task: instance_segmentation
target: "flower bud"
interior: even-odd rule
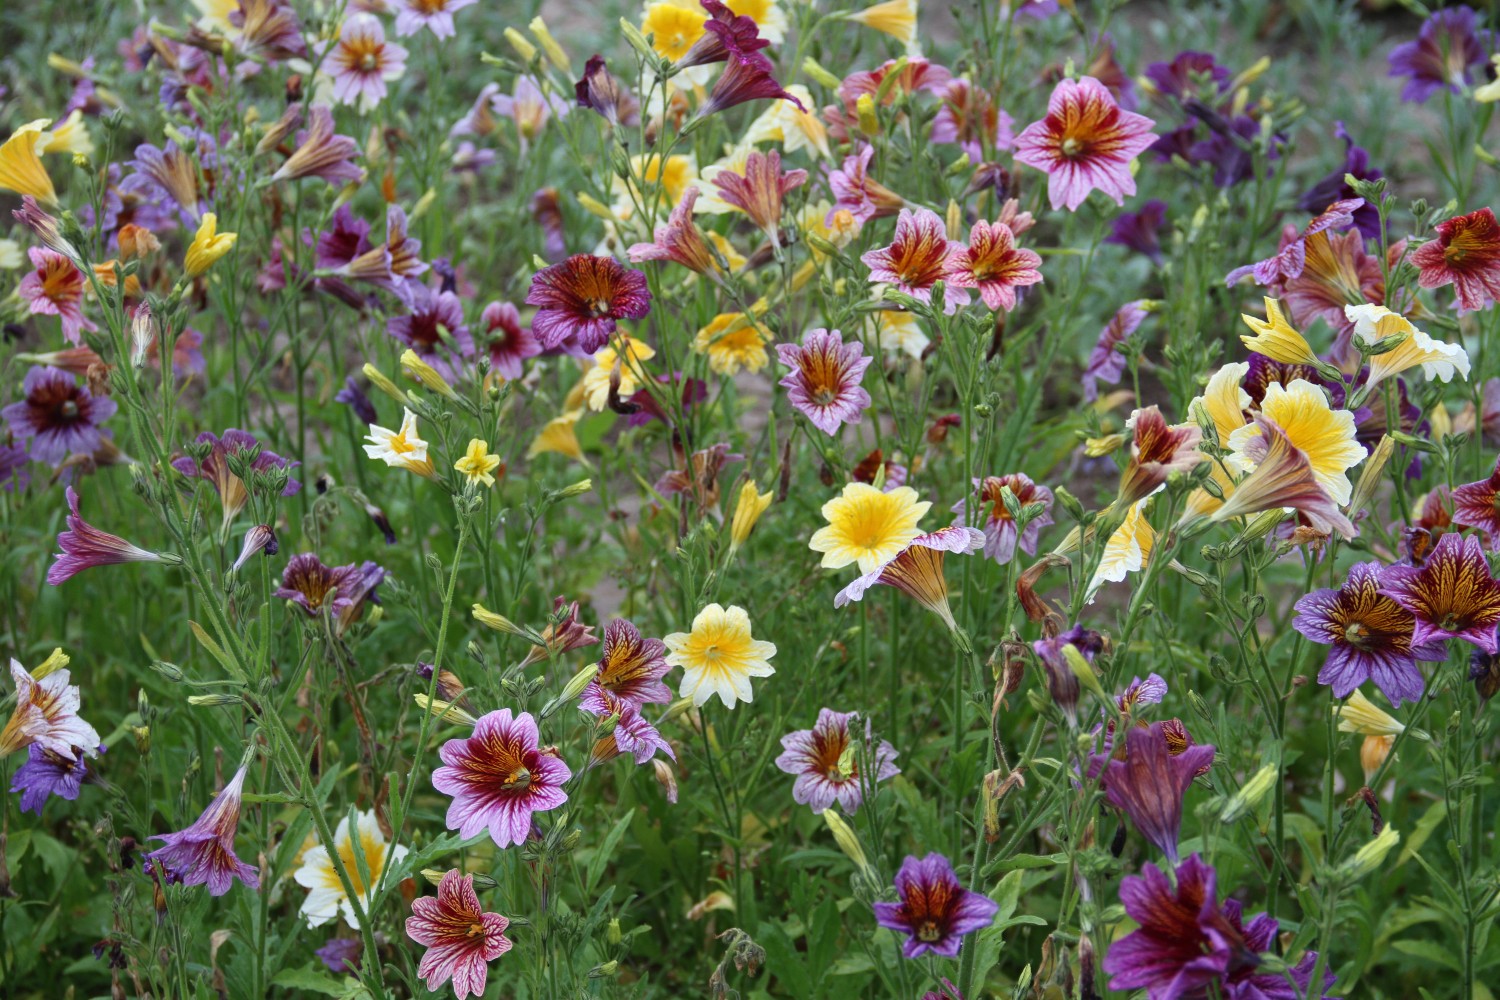
[[[1232,795],[1224,806],[1220,816],[1221,822],[1228,824],[1236,821],[1259,804],[1274,785],[1278,774],[1278,765],[1269,764],[1263,767]]]
[[[1362,847],[1340,867],[1339,874],[1347,881],[1356,881],[1380,868],[1391,851],[1400,841],[1399,832],[1392,826],[1387,825],[1380,833]]]
[[[435,698],[430,698],[424,693],[418,693],[414,695],[414,700],[418,707],[440,721],[461,725],[474,726],[477,720],[469,713],[448,702]]]
[[[856,834],[834,809],[825,809],[822,815],[840,849],[856,866],[862,872],[869,872],[869,862]]]
[[[804,60],[802,67],[803,73],[820,85],[830,90],[837,90],[840,86],[842,81],[836,76],[823,67],[809,55]]]
[[[538,53],[537,48],[530,42],[514,27],[507,27],[503,33],[506,40],[511,46],[523,63],[528,65],[534,60]]]
[[[405,374],[425,387],[451,400],[458,400],[458,394],[441,374],[412,350],[407,348],[400,357],[401,368]]]
[[[62,668],[67,667],[70,662],[70,658],[61,647],[57,647],[39,666],[32,671],[32,679],[38,681]]]
[[[558,70],[567,74],[570,70],[570,61],[566,53],[550,32],[542,18],[538,16],[529,21],[528,28],[541,46],[548,58]]]

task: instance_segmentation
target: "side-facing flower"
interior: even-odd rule
[[[966,555],[980,550],[985,545],[985,533],[977,528],[952,525],[914,538],[892,557],[854,580],[835,596],[834,607],[842,607],[851,601],[859,601],[870,587],[881,585],[892,586],[911,597],[939,617],[953,634],[958,635],[958,627],[949,605],[944,568],[944,554],[949,552]]]
[[[95,396],[68,373],[58,368],[36,366],[28,369],[22,384],[23,399],[0,410],[15,438],[29,439],[29,451],[33,459],[56,465],[70,455],[91,455],[102,446],[105,436],[99,425],[116,413],[117,403],[107,396]]]
[[[745,543],[761,516],[773,501],[774,494],[771,490],[761,494],[754,480],[747,480],[743,485],[737,498],[731,521],[730,534],[730,543],[731,551],[736,550]]]
[[[617,319],[640,319],[649,313],[651,298],[645,275],[639,271],[625,268],[614,258],[577,254],[535,273],[525,303],[539,307],[532,320],[532,329],[543,346],[550,350],[569,346],[589,356],[602,348],[616,329]]]
[[[1039,283],[1044,279],[1040,271],[1041,259],[1033,250],[1016,247],[1012,230],[1002,222],[990,223],[980,220],[971,227],[968,245],[960,249],[951,259],[944,279],[949,287],[976,290],[987,307],[995,311],[1009,311],[1016,307],[1017,289]]]
[[[862,254],[861,260],[870,270],[869,280],[874,283],[886,283],[922,302],[931,302],[934,285],[939,281],[945,281],[958,264],[959,257],[964,251],[964,245],[948,238],[944,221],[929,209],[912,210],[903,208],[900,212],[891,244]],[[944,289],[942,304],[945,312],[952,314],[960,305],[969,303],[969,292],[962,285],[950,285]]]
[[[371,600],[375,589],[384,578],[386,572],[373,561],[331,567],[324,565],[315,554],[304,553],[292,557],[284,569],[281,585],[274,593],[276,598],[294,602],[310,617],[320,617],[326,609],[336,618],[341,632],[357,618],[367,600]]]
[[[759,52],[743,50],[734,39],[723,35],[728,51],[728,57],[707,98],[700,107],[694,121],[700,122],[713,115],[744,103],[756,100],[785,100],[803,111],[807,110],[797,98],[786,90],[773,76],[773,63]]]
[[[625,619],[613,619],[605,627],[598,675],[590,682],[589,689],[597,688],[624,703],[639,708],[649,704],[665,704],[671,701],[670,689],[661,680],[672,667],[665,660],[666,647],[662,640],[644,637],[633,623]]]
[[[406,935],[427,949],[419,963],[417,973],[425,981],[429,992],[436,992],[451,979],[457,1000],[484,995],[487,979],[487,963],[496,959],[511,949],[513,943],[503,934],[510,922],[502,914],[483,911],[473,885],[473,877],[454,869],[445,873],[440,880],[436,897],[419,897],[411,903],[412,914],[405,922]]]
[[[1316,365],[1320,359],[1305,338],[1287,320],[1278,301],[1267,296],[1264,301],[1268,319],[1264,320],[1244,313],[1240,318],[1253,332],[1253,336],[1241,335],[1241,342],[1249,350],[1284,364]]]
[[[1311,641],[1332,647],[1316,680],[1331,687],[1335,698],[1345,698],[1369,679],[1397,706],[1405,700],[1420,700],[1425,686],[1417,661],[1441,662],[1447,655],[1441,642],[1413,643],[1414,618],[1411,612],[1380,591],[1382,566],[1376,561],[1354,564],[1341,588],[1316,590],[1296,601],[1293,627]]]
[[[1478,538],[1450,532],[1442,536],[1421,567],[1389,566],[1381,571],[1380,590],[1416,617],[1411,642],[1416,646],[1456,637],[1491,654],[1497,653],[1496,627],[1500,624],[1500,585],[1491,574]]]
[[[1120,204],[1137,189],[1129,168],[1130,162],[1159,138],[1151,130],[1155,124],[1150,118],[1121,109],[1113,95],[1096,79],[1086,76],[1076,81],[1066,79],[1059,82],[1051,95],[1046,117],[1027,126],[1016,138],[1016,161],[1047,172],[1049,197],[1053,209],[1076,210],[1092,190],[1098,189]]]
[[[295,464],[261,446],[259,440],[249,432],[229,427],[221,437],[210,432],[200,433],[195,441],[200,445],[210,445],[211,451],[200,461],[188,456],[180,456],[171,463],[176,470],[190,479],[201,478],[211,483],[219,496],[225,525],[232,521],[249,501],[249,492],[245,483],[231,468],[231,457],[254,452],[255,456],[249,463],[249,468],[256,471],[265,471],[273,468],[286,469]],[[281,493],[282,497],[295,495],[302,487],[298,481],[289,477]]]
[[[430,479],[436,479],[436,473],[427,452],[428,444],[419,437],[416,415],[408,408],[404,408],[402,426],[396,431],[372,424],[365,439],[369,443],[363,446],[369,458],[382,461],[390,467],[401,468],[411,471]]]
[[[1099,588],[1106,582],[1122,582],[1130,573],[1140,571],[1150,558],[1156,542],[1155,532],[1145,514],[1145,507],[1150,498],[1144,498],[1128,507],[1124,519],[1106,541],[1100,560],[1087,588],[1088,600],[1091,604]]]
[[[1427,378],[1449,383],[1456,372],[1467,381],[1471,363],[1462,345],[1437,341],[1411,323],[1407,318],[1380,305],[1366,304],[1345,306],[1346,317],[1353,326],[1355,339],[1372,346],[1392,337],[1403,336],[1396,346],[1370,358],[1369,374],[1365,382],[1366,392],[1385,379],[1419,366]]]
[[[583,75],[575,84],[575,95],[577,106],[591,109],[603,117],[614,127],[636,125],[639,121],[639,103],[633,94],[610,73],[603,55],[594,54],[587,61]]]
[[[1178,846],[1184,797],[1195,776],[1212,763],[1216,749],[1210,744],[1194,744],[1179,754],[1171,754],[1162,730],[1163,723],[1154,723],[1147,727],[1133,727],[1126,735],[1125,759],[1110,759],[1100,779],[1110,804],[1124,811],[1140,833],[1166,854],[1169,861],[1175,865],[1179,861]]]
[[[1336,504],[1348,504],[1353,487],[1345,473],[1366,457],[1368,450],[1357,442],[1354,414],[1347,410],[1333,408],[1322,388],[1302,379],[1295,379],[1288,385],[1269,383],[1260,404],[1260,416],[1276,425],[1294,447],[1305,454],[1319,484]],[[1260,421],[1246,424],[1230,434],[1224,444],[1231,453],[1228,460],[1231,467],[1242,471],[1254,469],[1258,461],[1250,453],[1264,437]]]
[[[22,125],[0,145],[0,189],[31,197],[54,208],[57,204],[55,187],[42,162],[40,153],[52,142],[52,134],[44,130],[51,123],[45,119]]]
[[[513,715],[510,709],[500,709],[478,719],[470,738],[448,740],[439,751],[444,765],[433,772],[432,781],[435,790],[452,797],[445,824],[467,839],[487,829],[496,846],[502,849],[525,841],[531,830],[533,813],[557,809],[568,800],[562,787],[573,775],[564,760],[540,747],[536,722],[528,712]]]
[[[1253,465],[1255,471],[1236,484],[1233,494],[1208,516],[1210,521],[1219,522],[1275,508],[1292,508],[1302,514],[1319,533],[1327,534],[1337,530],[1345,539],[1352,539],[1357,531],[1331,498],[1308,454],[1294,444],[1278,424],[1262,414],[1257,414],[1252,425],[1258,432],[1246,441],[1244,451],[1235,453],[1240,459]]]
[[[787,193],[806,182],[809,173],[802,169],[782,171],[780,153],[774,149],[764,153],[752,151],[746,159],[742,173],[727,169],[715,175],[712,182],[720,191],[720,198],[741,211],[764,233],[774,246],[780,246],[780,226],[784,199]]]
[[[931,501],[920,501],[916,490],[903,486],[887,492],[865,483],[852,482],[844,486],[840,494],[823,504],[821,512],[828,524],[814,533],[808,544],[812,550],[823,554],[821,565],[825,568],[839,568],[857,562],[861,573],[869,574],[891,560],[922,534],[916,525],[931,507]]]
[[[1492,551],[1500,550],[1500,461],[1497,461],[1496,469],[1486,479],[1462,485],[1453,489],[1451,495],[1454,509],[1451,518],[1453,523],[1478,529],[1486,534],[1489,546]]]
[[[1308,249],[1308,238],[1322,232],[1341,231],[1353,225],[1356,212],[1365,206],[1364,198],[1350,198],[1332,202],[1295,237],[1285,241],[1277,254],[1261,261],[1234,269],[1225,277],[1226,285],[1231,287],[1250,274],[1258,285],[1268,286],[1299,277],[1306,264]]]
[[[646,719],[637,706],[624,702],[591,682],[579,699],[580,710],[594,715],[599,721],[596,731],[597,737],[591,749],[587,766],[592,767],[628,754],[637,766],[649,764],[659,752],[675,762],[675,751],[654,725]]]
[[[28,748],[28,759],[16,768],[9,791],[22,793],[19,805],[21,812],[33,812],[40,817],[46,800],[54,795],[69,802],[77,799],[88,770],[83,752],[75,752],[67,756],[60,755],[33,743]]]
[[[1431,289],[1453,284],[1460,312],[1475,311],[1500,300],[1500,225],[1491,209],[1484,208],[1468,214],[1448,219],[1436,225],[1437,238],[1424,244],[1411,253],[1410,262],[1419,268],[1418,282],[1421,288]]]
[[[75,489],[70,485],[64,490],[70,513],[66,517],[67,529],[58,534],[58,545],[62,551],[54,556],[54,561],[48,570],[46,579],[49,585],[57,586],[83,570],[101,566],[135,562],[166,562],[174,560],[162,554],[143,549],[115,535],[103,531],[84,521],[79,511],[79,497]]]
[[[55,670],[36,680],[17,660],[11,659],[10,672],[15,685],[15,709],[0,734],[0,758],[27,746],[35,746],[64,758],[72,759],[78,751],[87,756],[97,756],[100,739],[96,730],[77,715],[82,700],[79,687],[70,683],[70,672],[65,668]]]
[[[913,51],[916,44],[918,9],[918,0],[883,0],[871,6],[845,15],[848,19],[894,38]]]
[[[1157,406],[1153,405],[1133,412],[1126,425],[1132,433],[1131,458],[1121,477],[1118,504],[1133,504],[1161,489],[1172,472],[1189,472],[1206,459],[1198,449],[1203,430],[1195,423],[1169,425]]]
[[[957,956],[964,935],[989,926],[1000,906],[985,895],[966,889],[959,880],[947,858],[940,854],[930,853],[922,860],[908,854],[895,877],[895,886],[900,902],[875,902],[873,906],[878,925],[908,935],[901,948],[905,957],[914,959],[928,953],[944,957]]]
[[[732,708],[739,700],[748,703],[753,700],[751,678],[772,676],[776,671],[769,661],[778,651],[774,643],[753,639],[748,612],[734,604],[727,608],[712,602],[697,613],[689,633],[671,633],[662,640],[668,651],[664,661],[670,666],[680,666],[685,670],[679,694],[684,698],[691,698],[695,707],[702,706],[716,693],[726,708]]]
[[[354,161],[360,152],[358,144],[350,137],[336,134],[332,113],[326,105],[319,104],[312,107],[307,131],[298,137],[298,146],[292,154],[272,176],[275,181],[289,181],[311,176],[320,178],[335,185],[357,180],[364,174]]]
[[[193,824],[179,832],[154,836],[149,839],[162,841],[164,845],[146,856],[153,864],[159,866],[174,880],[186,886],[206,884],[210,895],[219,896],[227,893],[236,878],[252,890],[260,887],[257,867],[241,861],[234,853],[234,842],[240,817],[243,788],[248,766],[243,765]]]
[[[374,812],[356,811],[354,828],[351,832],[350,815],[343,816],[335,830],[333,847],[351,883],[363,911],[367,913],[387,868],[400,862],[408,853],[408,847],[388,844]],[[317,927],[341,917],[351,926],[359,927],[355,907],[338,874],[328,845],[316,843],[302,854],[300,867],[293,873],[294,880],[309,891],[298,912],[312,927]]]
[[[779,740],[784,750],[774,761],[779,769],[796,777],[793,787],[793,801],[810,806],[814,814],[819,814],[837,802],[845,814],[851,815],[858,810],[867,789],[873,789],[877,783],[901,772],[894,763],[897,753],[888,741],[881,740],[877,743],[867,735],[862,746],[851,734],[851,726],[860,717],[857,712],[842,713],[822,707],[813,728],[788,733]]]
[[[862,412],[872,404],[871,396],[859,383],[874,358],[864,356],[862,343],[855,338],[845,343],[839,331],[819,328],[805,333],[801,344],[776,344],[778,360],[790,370],[778,383],[787,389],[791,404],[820,430],[832,437],[844,423],[860,423]]]
[[[1085,402],[1092,402],[1098,399],[1098,383],[1118,384],[1127,367],[1127,358],[1120,348],[1138,329],[1148,314],[1144,300],[1136,300],[1120,307],[1101,331],[1090,354],[1081,380]]]
[[[82,331],[97,331],[97,325],[83,315],[82,308],[85,280],[84,275],[67,256],[47,248],[31,247],[27,251],[34,268],[22,278],[18,290],[20,297],[28,302],[31,315],[54,315],[59,317],[62,333],[69,343],[76,345],[82,342]]]
[[[1105,640],[1100,633],[1075,624],[1072,628],[1053,637],[1033,641],[1032,649],[1046,676],[1049,693],[1053,700],[1075,726],[1077,721],[1077,703],[1082,692],[1079,679],[1070,666],[1063,647],[1072,646],[1085,661],[1091,664],[1098,653],[1104,650]]]
[[[838,212],[847,211],[857,223],[862,224],[874,218],[896,215],[906,204],[902,197],[869,175],[869,166],[875,150],[869,143],[863,143],[857,151],[845,157],[840,167],[836,169],[825,167],[829,185],[836,199],[835,203],[829,210],[825,220],[825,225],[833,225]]]
[[[693,221],[694,206],[701,193],[697,186],[689,186],[665,224],[655,227],[653,241],[632,244],[626,251],[629,260],[636,263],[647,261],[672,261],[700,274],[717,276],[722,270],[702,232]],[[731,172],[725,171],[721,177]]]
[[[193,240],[187,249],[184,261],[184,269],[188,277],[195,278],[205,273],[231,250],[237,241],[237,233],[218,233],[216,213],[210,212],[203,215]]]

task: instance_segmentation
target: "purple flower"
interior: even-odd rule
[[[594,715],[600,720],[615,719],[613,728],[597,739],[590,753],[589,766],[596,766],[623,754],[629,754],[637,766],[649,763],[659,751],[675,762],[675,751],[653,724],[644,717],[638,707],[617,697],[592,682],[580,698],[579,709]]]
[[[863,345],[856,339],[845,344],[839,332],[819,328],[806,332],[801,345],[780,343],[776,346],[779,362],[791,370],[777,383],[787,389],[790,403],[818,429],[832,437],[844,423],[859,423],[863,412],[872,402],[870,395],[859,385],[873,358],[863,356]]]
[[[349,405],[358,421],[365,425],[378,423],[378,413],[366,393],[353,376],[346,376],[345,387],[334,396],[335,401]]]
[[[1126,368],[1126,357],[1117,348],[1136,332],[1148,313],[1138,299],[1121,307],[1101,331],[1094,347],[1091,351],[1081,380],[1085,401],[1092,402],[1098,398],[1098,383],[1102,381],[1111,384],[1118,384]]]
[[[797,98],[785,90],[772,74],[774,68],[770,60],[758,52],[745,48],[726,31],[721,37],[728,52],[725,67],[716,80],[708,98],[699,109],[694,121],[701,121],[713,115],[746,102],[763,99],[786,100],[806,114],[806,109]]]
[[[957,956],[963,935],[989,926],[999,908],[998,904],[982,894],[963,888],[947,858],[940,854],[931,853],[921,860],[908,854],[894,880],[900,903],[876,902],[872,905],[879,925],[909,935],[903,945],[903,955],[915,959],[928,952],[945,957]]]
[[[1072,628],[1052,638],[1033,641],[1032,647],[1047,676],[1049,692],[1054,701],[1076,725],[1076,706],[1081,693],[1079,680],[1066,661],[1063,646],[1070,645],[1075,647],[1087,662],[1093,663],[1094,657],[1104,649],[1103,637],[1097,632],[1083,628],[1081,624],[1075,624]]]
[[[575,95],[578,106],[591,109],[603,117],[614,127],[636,125],[639,121],[639,103],[629,89],[621,84],[608,70],[603,56],[596,54],[588,59],[583,75],[575,84]]]
[[[131,562],[164,562],[169,560],[160,554],[143,549],[115,535],[103,531],[85,522],[79,511],[79,496],[70,484],[65,490],[65,496],[71,512],[66,517],[68,528],[58,535],[58,545],[63,551],[54,555],[55,560],[47,574],[47,583],[55,587],[85,569]]]
[[[70,801],[76,800],[87,772],[84,754],[76,753],[70,758],[62,756],[34,742],[28,749],[28,760],[18,767],[13,775],[10,792],[22,792],[20,807],[22,812],[31,811],[40,817],[43,805],[49,797],[54,796]]]
[[[1232,973],[1224,986],[1226,1000],[1301,1000],[1308,995],[1308,989],[1317,961],[1317,952],[1306,951],[1298,962],[1286,970],[1295,982],[1288,982],[1286,975],[1279,973],[1256,973],[1254,967],[1244,968]],[[1256,954],[1273,952],[1280,923],[1268,914],[1263,913],[1253,917],[1248,926],[1241,924],[1241,903],[1231,899],[1223,904],[1223,913],[1230,925],[1240,932],[1247,948]],[[1327,1000],[1326,991],[1333,986],[1336,978],[1334,973],[1325,970],[1321,996]]]
[[[813,814],[819,814],[837,802],[846,815],[852,815],[862,803],[865,790],[901,772],[894,764],[897,753],[888,741],[882,740],[875,744],[866,726],[864,745],[859,747],[851,738],[850,724],[859,717],[857,712],[841,713],[822,707],[812,729],[795,731],[780,738],[784,751],[775,760],[776,766],[785,773],[797,776],[792,791],[794,802],[811,806]]]
[[[1110,236],[1105,238],[1104,242],[1122,246],[1144,255],[1157,264],[1163,262],[1159,234],[1167,212],[1167,203],[1152,198],[1141,206],[1140,212],[1123,213],[1117,218]]]
[[[1213,85],[1214,95],[1221,94],[1228,83],[1230,74],[1228,68],[1218,64],[1212,54],[1194,51],[1184,51],[1177,54],[1170,63],[1158,62],[1149,64],[1144,72],[1144,76],[1160,94],[1181,100],[1196,94],[1195,78],[1205,78]]]
[[[330,971],[337,973],[357,973],[363,944],[360,939],[356,938],[334,938],[314,953]]]
[[[1351,198],[1330,203],[1293,239],[1285,243],[1275,256],[1236,268],[1225,277],[1226,286],[1233,287],[1244,276],[1251,275],[1256,283],[1265,287],[1301,276],[1306,265],[1307,253],[1307,238],[1320,232],[1343,231],[1354,224],[1354,213],[1366,205],[1363,198]]]
[[[376,587],[384,578],[386,572],[372,561],[335,567],[325,566],[315,554],[306,553],[293,556],[283,572],[282,586],[277,589],[274,597],[295,602],[311,617],[319,617],[331,592],[336,591],[329,609],[338,620],[340,632],[356,619],[366,600],[374,600],[373,594]]]
[[[272,180],[295,180],[305,177],[318,177],[335,186],[362,178],[363,170],[353,161],[361,152],[355,140],[347,136],[336,134],[332,113],[326,105],[313,105],[310,114],[309,128],[298,136],[296,149],[273,175]]]
[[[1500,585],[1492,576],[1477,537],[1449,533],[1442,536],[1421,567],[1388,566],[1380,574],[1380,591],[1414,615],[1415,621],[1411,643],[1416,646],[1452,638],[1461,639],[1491,654],[1497,653],[1496,625],[1500,622]]]
[[[1188,107],[1209,129],[1209,137],[1195,142],[1189,147],[1187,158],[1194,164],[1210,164],[1214,167],[1213,180],[1218,187],[1228,188],[1253,179],[1255,166],[1251,150],[1262,130],[1260,122],[1247,115],[1237,115],[1229,120],[1193,100]],[[1271,137],[1267,150],[1267,160],[1277,159],[1284,138],[1278,134]]]
[[[221,438],[210,432],[199,433],[196,443],[211,445],[212,449],[201,462],[189,456],[182,456],[172,460],[173,467],[189,479],[200,478],[212,483],[221,500],[225,525],[231,522],[249,500],[249,491],[244,482],[231,468],[235,457],[253,453],[255,457],[249,463],[249,469],[262,472],[273,468],[288,469],[298,464],[262,448],[257,438],[248,432],[230,427]],[[301,483],[289,477],[280,495],[291,496],[301,491]]]
[[[522,326],[517,308],[512,303],[495,301],[485,306],[481,315],[492,371],[504,379],[513,380],[522,377],[524,360],[540,355],[543,348],[529,327]]]
[[[1441,88],[1459,94],[1463,86],[1472,82],[1475,66],[1481,66],[1487,61],[1491,38],[1491,32],[1478,29],[1476,12],[1466,5],[1440,10],[1423,23],[1417,39],[1397,46],[1390,52],[1388,77],[1409,77],[1402,93],[1402,99],[1409,102],[1423,103]]]
[[[70,454],[91,455],[101,446],[104,435],[99,425],[116,413],[117,403],[105,396],[96,397],[63,370],[47,367],[31,367],[23,380],[24,399],[0,410],[15,438],[29,439],[29,451],[32,459],[57,465]]]
[[[633,623],[625,619],[613,619],[604,627],[602,653],[599,663],[599,672],[585,691],[585,696],[597,689],[628,705],[640,708],[647,704],[668,704],[672,699],[670,690],[661,679],[672,669],[665,661],[666,648],[660,639],[644,637]]]
[[[462,304],[452,291],[433,292],[426,284],[410,283],[411,311],[404,315],[392,316],[387,322],[387,332],[394,338],[412,349],[449,381],[456,381],[466,362],[473,359],[476,347],[464,320]]]
[[[1318,212],[1335,201],[1355,198],[1355,192],[1345,181],[1346,175],[1352,174],[1356,179],[1377,180],[1384,176],[1380,170],[1371,166],[1368,151],[1356,145],[1341,120],[1335,123],[1335,136],[1343,140],[1346,146],[1344,162],[1315,184],[1299,200],[1296,207],[1308,213]],[[1354,225],[1366,240],[1380,239],[1379,210],[1373,204],[1364,204],[1353,212]]]
[[[151,201],[170,201],[176,205],[181,222],[190,228],[196,226],[202,211],[199,162],[191,151],[180,148],[175,140],[169,140],[162,148],[143,143],[135,148],[134,157],[128,164],[134,172],[120,184],[121,192]],[[217,145],[207,133],[188,129],[189,136],[199,139],[199,154],[205,160],[201,166],[208,170],[217,159]]]
[[[984,555],[1003,566],[1014,558],[1017,548],[1029,555],[1035,555],[1040,529],[1054,523],[1050,511],[1054,499],[1051,490],[1035,483],[1022,472],[990,477],[972,480],[973,499],[979,503],[983,511],[981,526],[985,534]],[[1002,498],[1002,488],[1009,488],[1021,507],[1034,502],[1043,504],[1042,514],[1027,523],[1023,531],[1018,532],[1016,524]],[[966,523],[968,499],[961,499],[950,509],[959,516],[955,523]]]
[[[164,841],[164,846],[146,856],[160,866],[172,880],[187,886],[207,884],[211,896],[225,895],[236,878],[252,890],[260,886],[256,867],[240,861],[234,852],[234,841],[239,820],[246,767],[242,765],[232,779],[191,826],[180,832],[154,836],[149,839]]]
[[[1139,832],[1164,852],[1173,864],[1177,863],[1183,799],[1195,776],[1213,761],[1216,748],[1207,744],[1191,745],[1175,756],[1171,753],[1161,723],[1154,723],[1147,727],[1132,728],[1126,735],[1126,755],[1124,760],[1111,759],[1100,778],[1109,803],[1127,814]]]
[[[1354,564],[1342,588],[1317,590],[1296,601],[1293,627],[1311,641],[1332,647],[1316,680],[1332,687],[1335,698],[1345,698],[1367,680],[1372,680],[1394,705],[1421,698],[1425,683],[1416,661],[1440,662],[1447,658],[1442,642],[1416,644],[1412,641],[1415,621],[1411,612],[1380,591],[1382,566],[1376,561]]]
[[[573,774],[561,758],[540,749],[537,725],[529,712],[513,716],[511,709],[500,709],[479,718],[469,739],[448,740],[439,751],[444,765],[435,770],[431,779],[435,790],[453,797],[445,818],[448,829],[457,829],[465,839],[487,829],[498,848],[524,843],[530,831],[533,812],[557,809],[568,800],[562,786]]]

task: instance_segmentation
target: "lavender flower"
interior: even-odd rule
[[[1423,23],[1417,39],[1398,46],[1390,52],[1388,76],[1395,78],[1408,77],[1402,92],[1402,100],[1423,104],[1435,93],[1444,88],[1457,95],[1463,86],[1473,82],[1475,68],[1486,64],[1491,43],[1491,32],[1477,28],[1476,12],[1466,5],[1440,10]]]
[[[989,926],[1000,906],[986,896],[966,889],[958,879],[948,859],[940,854],[932,853],[920,860],[908,854],[894,879],[900,902],[875,902],[873,906],[878,925],[909,935],[902,946],[904,956],[914,959],[928,953],[945,957],[956,957],[964,935]]]
[[[70,801],[76,800],[80,793],[81,785],[87,774],[84,753],[76,752],[70,757],[63,756],[38,744],[34,743],[28,747],[28,760],[17,768],[13,776],[10,791],[21,792],[20,810],[24,812],[31,811],[40,817],[44,802],[52,795]]]
[[[95,397],[88,389],[62,370],[48,367],[31,367],[23,380],[24,399],[0,410],[15,437],[28,440],[32,459],[56,465],[70,454],[91,455],[102,445],[104,434],[100,425],[116,413],[117,403],[105,396]]]
[[[160,866],[170,878],[188,886],[207,884],[210,895],[219,896],[227,893],[236,878],[252,890],[259,887],[258,871],[255,866],[243,862],[234,854],[234,841],[240,816],[242,791],[247,767],[242,765],[231,780],[193,824],[179,832],[153,836],[149,839],[164,841],[164,846],[146,856]]]

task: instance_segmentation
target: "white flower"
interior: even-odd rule
[[[1464,347],[1435,340],[1412,324],[1404,317],[1382,306],[1366,303],[1357,306],[1345,305],[1346,318],[1353,324],[1355,336],[1365,345],[1372,345],[1397,334],[1407,334],[1406,338],[1395,347],[1370,359],[1370,372],[1366,387],[1372,387],[1385,379],[1419,365],[1427,378],[1449,383],[1456,371],[1465,379],[1469,377],[1470,361]]]
[[[355,844],[349,833],[349,816],[344,816],[334,834],[336,849],[363,907],[367,911],[385,868],[405,857],[408,848],[401,846],[389,847],[373,812],[357,812],[357,827],[359,850],[370,879],[370,885],[364,885],[355,851]],[[327,923],[341,914],[346,922],[357,927],[355,910],[334,866],[326,845],[319,844],[307,849],[302,856],[301,865],[294,874],[295,881],[310,890],[299,911],[313,928]]]

